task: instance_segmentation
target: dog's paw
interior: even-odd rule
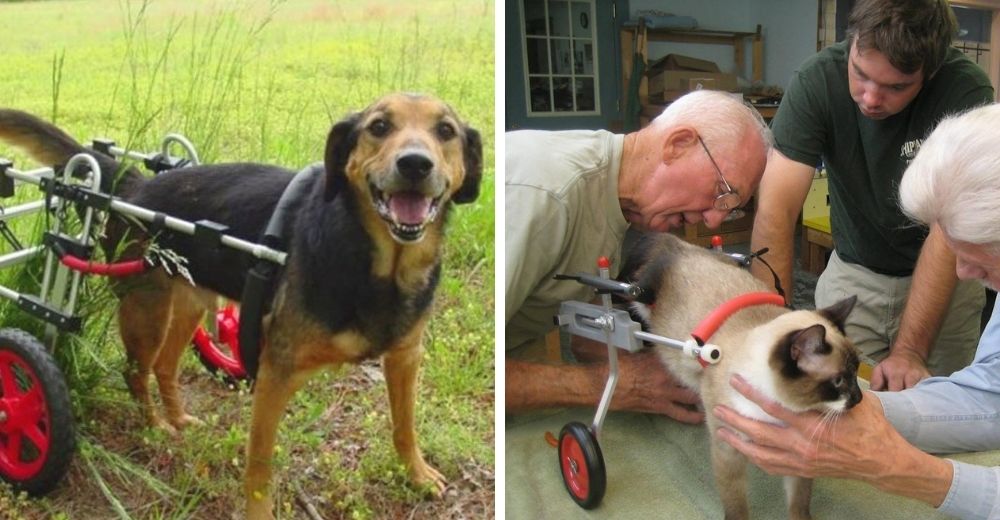
[[[176,437],[179,435],[179,431],[173,425],[158,414],[152,414],[147,419],[147,421],[149,428],[163,431],[172,437]]]
[[[438,470],[426,463],[423,463],[418,466],[415,466],[411,472],[411,480],[414,486],[421,490],[425,490],[427,494],[436,498],[441,497],[447,486],[447,482],[444,476]]]
[[[191,426],[204,426],[204,422],[196,417],[188,414],[183,414],[176,417],[169,418],[171,425],[179,431]]]

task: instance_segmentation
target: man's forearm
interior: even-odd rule
[[[900,324],[899,332],[890,349],[904,348],[909,349],[926,360],[931,350],[947,309],[957,281],[955,273],[955,257],[948,247],[939,228],[935,225],[932,229],[923,246],[913,276],[910,291]]]
[[[768,159],[768,164],[761,180],[757,195],[757,210],[751,240],[752,251],[756,251],[766,247],[769,251],[764,258],[775,271],[785,292],[786,302],[791,301],[793,291],[792,282],[792,270],[794,250],[794,232],[797,220],[811,185],[814,171],[813,166],[789,159],[774,149]],[[755,261],[752,266],[752,274],[769,285],[774,284],[774,278],[769,269],[761,262]]]
[[[596,406],[601,397],[598,392],[607,376],[607,365],[551,365],[521,361],[507,358],[505,364],[505,411],[515,413],[552,407],[577,406]]]
[[[909,445],[905,445],[906,453],[883,457],[888,464],[883,468],[873,468],[872,472],[865,475],[858,475],[876,488],[889,493],[920,500],[934,507],[939,507],[947,495],[953,481],[953,467],[949,461],[925,453]]]
[[[784,217],[776,217],[768,212],[759,210],[755,219],[751,243],[751,251],[757,251],[766,247],[769,251],[762,257],[777,274],[782,287],[785,292],[786,301],[790,301],[792,296],[792,270],[794,250],[794,232],[795,220]],[[774,276],[768,268],[761,260],[755,260],[751,266],[751,271],[755,277],[759,279],[769,286],[774,285]]]

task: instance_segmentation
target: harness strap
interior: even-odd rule
[[[274,282],[279,272],[279,266],[267,260],[261,259],[248,271],[240,304],[240,323],[238,340],[240,347],[240,357],[249,379],[255,381],[259,365],[259,358],[261,349],[260,340],[262,333],[262,318],[267,312],[274,288]],[[298,172],[284,190],[271,216],[260,243],[275,250],[288,251],[284,234],[288,223],[305,195],[313,177],[324,170],[323,163],[315,163]]]
[[[755,258],[761,261],[769,270],[773,276],[775,289],[778,295],[782,297],[784,301],[786,295],[784,290],[781,285],[779,277],[775,271],[766,260],[763,259],[763,255],[770,250],[766,247],[750,254],[748,259],[752,260]],[[790,304],[781,303],[783,305],[790,308]]]

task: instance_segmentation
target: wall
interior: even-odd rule
[[[650,9],[695,17],[701,28],[747,32],[752,32],[759,23],[762,27],[764,38],[764,83],[786,87],[795,69],[807,58],[816,52],[818,0],[630,0],[630,13],[634,15],[637,11]],[[649,45],[651,59],[670,53],[679,53],[714,61],[726,72],[734,72],[732,48],[727,46],[654,42]],[[743,70],[749,72],[749,45]]]

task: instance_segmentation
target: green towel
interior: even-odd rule
[[[607,489],[602,503],[590,512],[579,508],[565,490],[558,464],[557,450],[546,443],[543,435],[547,430],[557,436],[563,425],[571,421],[592,424],[594,409],[581,409],[507,417],[505,451],[505,506],[507,519],[563,518],[720,519],[723,515],[709,461],[708,440],[704,426],[684,425],[664,417],[633,413],[609,413],[599,440],[607,470]],[[885,494],[864,483],[837,479],[816,479],[814,486],[811,510],[815,519],[886,520],[898,519],[905,520],[947,518],[921,502]],[[770,476],[750,464],[748,472],[748,482],[751,517],[757,519],[786,519],[782,477]],[[1000,465],[1000,451],[954,456],[956,460],[985,465]]]

